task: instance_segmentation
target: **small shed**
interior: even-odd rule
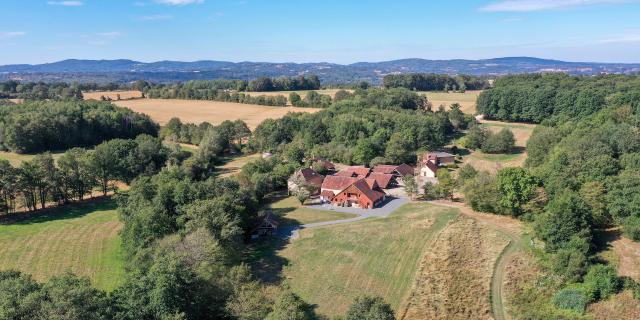
[[[274,234],[277,230],[279,223],[276,216],[271,212],[269,211],[259,219],[259,220],[254,226],[251,231],[251,239],[257,239],[264,236],[269,236]]]

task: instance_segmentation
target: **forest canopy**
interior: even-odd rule
[[[156,137],[159,126],[147,116],[106,102],[86,101],[34,101],[18,105],[0,106],[0,149],[20,153],[34,153],[46,151],[65,150],[74,147],[89,147],[111,139],[120,138],[134,138],[140,134],[148,134]]]
[[[636,76],[612,75],[604,75],[592,77],[579,77],[556,73],[550,74],[533,74],[506,76],[497,79],[493,88],[483,91],[478,99],[477,112],[490,119],[539,123],[545,121],[557,121],[588,116],[597,112],[609,104],[623,105],[627,104],[635,108],[640,107],[640,77]]]

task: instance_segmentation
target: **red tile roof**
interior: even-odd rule
[[[315,185],[319,187],[322,185],[324,178],[325,177],[321,175],[312,169],[308,168],[305,168],[300,171],[306,182]]]
[[[373,168],[373,172],[389,174],[393,174],[397,167],[396,165],[378,165]]]
[[[382,173],[378,172],[373,172],[369,174],[368,178],[373,179],[376,181],[378,186],[384,189],[386,189],[389,185],[394,176],[391,174]]]
[[[385,196],[385,193],[382,191],[375,190],[370,187],[370,182],[366,181],[368,179],[361,179],[357,181],[352,185],[362,192],[364,196],[368,198],[371,202],[371,203],[375,203],[376,202]]]
[[[357,179],[352,177],[336,176],[338,175],[334,176],[327,176],[324,180],[321,187],[323,189],[338,190],[342,190],[357,181]]]
[[[328,198],[330,201],[335,195],[332,191],[328,190],[323,190],[325,191],[322,191],[320,195],[323,197]]]
[[[363,178],[367,177],[371,170],[372,169],[361,166],[350,166],[352,167],[347,167],[343,172],[351,173],[351,174],[356,176],[359,178]]]
[[[414,167],[411,166],[406,164],[402,164],[396,167],[396,171],[402,176],[413,175],[415,174],[415,170]]]

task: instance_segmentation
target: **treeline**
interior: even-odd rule
[[[268,91],[283,91],[306,90],[317,90],[321,88],[321,83],[318,77],[314,75],[309,76],[287,77],[270,78],[268,77],[261,77],[249,82],[247,87],[247,91],[259,92]]]
[[[604,75],[592,77],[579,77],[556,73],[552,74],[533,74],[509,76],[498,78],[492,88],[483,92],[479,97],[477,107],[478,113],[482,114],[491,119],[540,123],[545,120],[562,122],[568,119],[584,117],[597,112],[605,107],[607,103],[626,104],[636,107],[640,104],[640,77],[636,76],[612,75]]]
[[[423,149],[433,150],[445,144],[448,136],[455,130],[449,117],[465,123],[474,122],[473,118],[443,110],[431,111],[425,97],[405,89],[372,89],[368,90],[356,90],[351,97],[335,103],[327,110],[313,114],[294,113],[277,120],[267,119],[255,129],[249,144],[250,148],[257,151],[267,151],[281,153],[291,161],[299,163],[304,157],[323,157],[333,161],[349,164],[391,163],[416,162],[416,150]]]
[[[218,126],[214,126],[207,122],[203,122],[198,125],[190,123],[182,123],[179,118],[172,118],[168,123],[161,128],[159,136],[165,140],[196,145],[199,145],[208,130],[214,130],[222,133],[221,136],[230,137],[231,142],[229,143],[241,148],[243,140],[248,138],[252,133],[244,121],[240,120],[232,121],[227,120],[223,122]],[[240,151],[239,149],[233,151]]]
[[[0,160],[0,212],[7,214],[22,208],[32,211],[45,208],[48,203],[59,204],[66,204],[75,199],[81,200],[98,186],[104,196],[111,189],[110,184],[116,181],[121,181],[129,183],[141,175],[151,175],[159,171],[167,162],[169,155],[169,150],[162,146],[161,140],[147,135],[140,135],[135,140],[116,139],[105,142],[97,146],[92,151],[81,148],[73,148],[67,151],[56,160],[48,153],[37,155],[33,159],[22,162],[20,166],[14,168],[7,160]]]
[[[82,90],[78,84],[59,83],[29,82],[24,83],[12,80],[10,81],[0,82],[0,99],[14,99],[37,100],[42,100],[46,99],[53,100],[80,100],[83,98],[82,94]]]
[[[405,74],[391,74],[383,76],[383,86],[386,88],[403,88],[420,91],[454,91],[477,90],[484,90],[491,86],[487,78],[464,75],[452,76],[441,74],[411,73]]]
[[[67,101],[61,102],[40,101],[30,102],[19,105],[0,106],[0,149],[20,153],[36,153],[46,151],[63,150],[75,147],[90,147],[107,140],[118,138],[133,138],[141,134],[157,135],[158,125],[147,116],[109,103],[92,101]]]
[[[282,95],[270,96],[264,95],[254,96],[233,90],[220,88],[218,86],[218,82],[222,82],[226,83],[230,80],[214,80],[210,81],[191,81],[182,83],[166,85],[162,84],[153,86],[145,89],[144,93],[147,98],[204,100],[253,104],[272,106],[287,106],[287,98]]]

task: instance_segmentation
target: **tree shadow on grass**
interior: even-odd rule
[[[282,250],[289,243],[289,239],[285,239],[277,236],[269,236],[256,241],[248,245],[247,249],[244,255],[246,260],[245,261],[251,268],[254,275],[262,281],[269,284],[280,284],[282,281],[282,269],[289,264],[288,260],[278,255],[278,252]]]
[[[0,224],[9,225],[29,225],[58,220],[62,220],[78,218],[96,211],[107,211],[117,209],[117,204],[110,195],[103,197],[91,198],[65,205],[46,208],[31,212],[15,213],[8,215],[0,216]]]
[[[596,229],[593,233],[594,252],[599,253],[607,251],[612,249],[611,242],[618,240],[622,237],[622,232],[618,229]],[[601,258],[597,258],[597,262],[602,263],[606,263],[606,261],[602,261]]]

